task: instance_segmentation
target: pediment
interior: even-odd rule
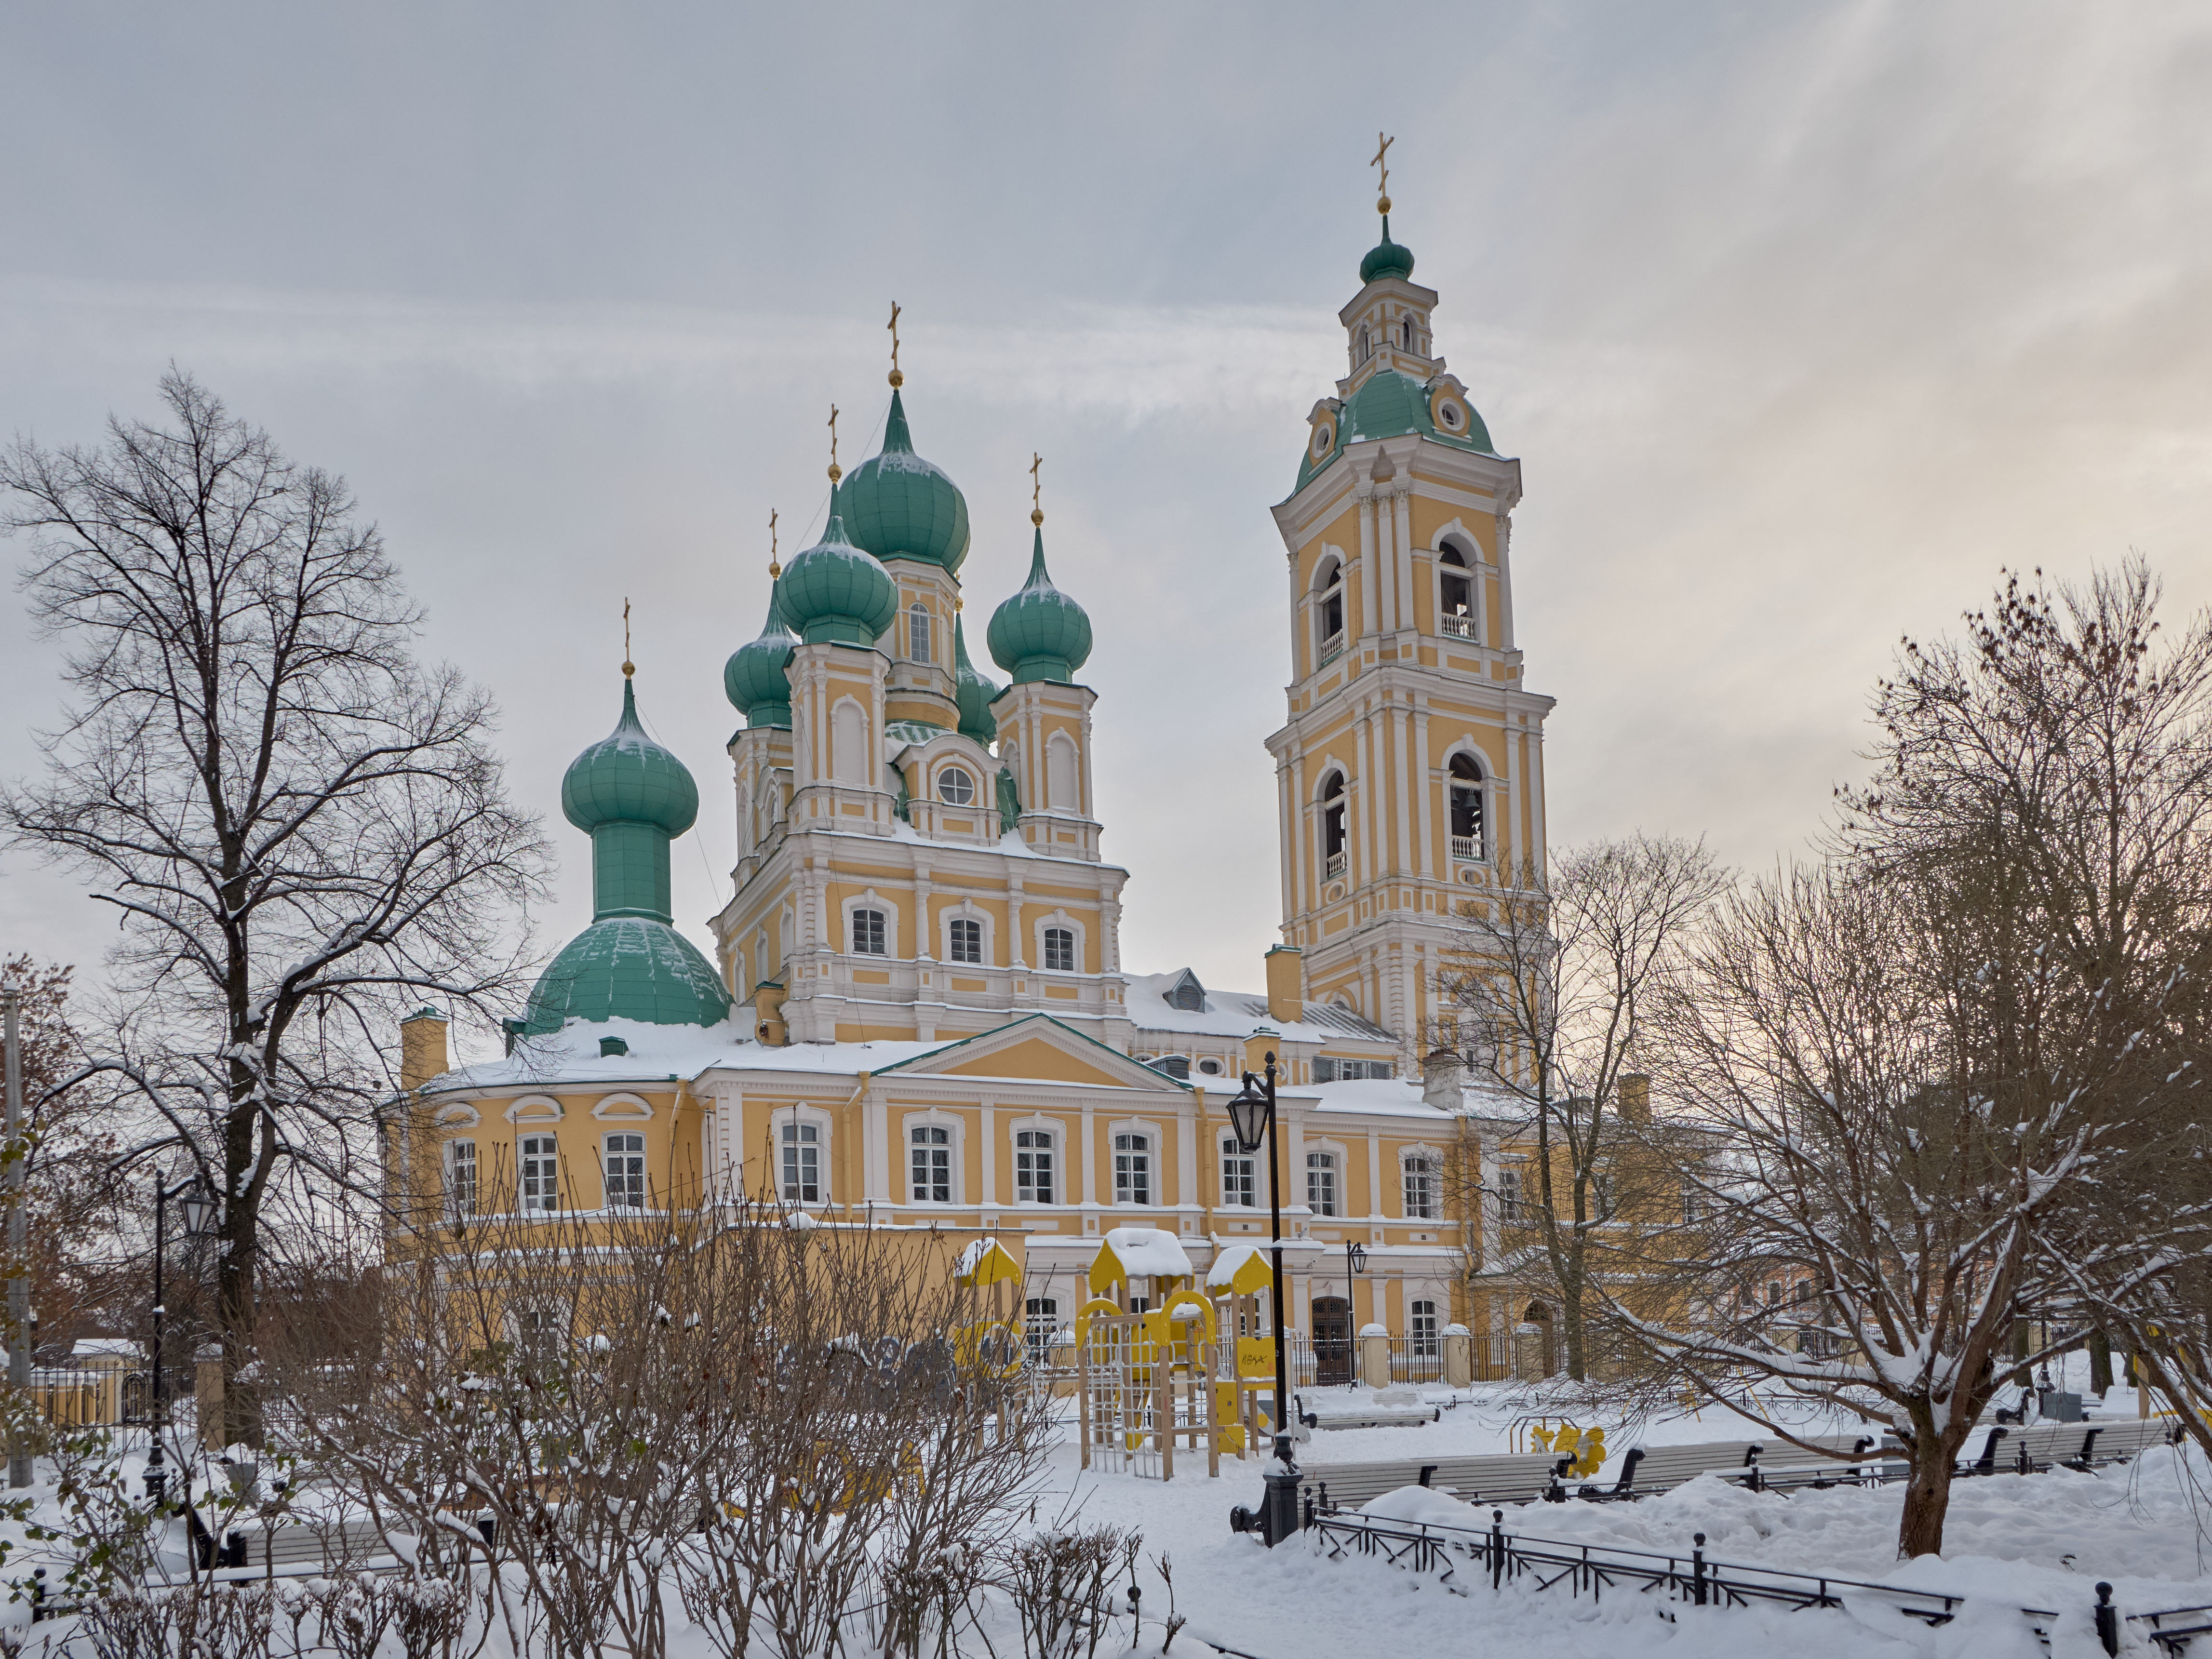
[[[890,1069],[903,1074],[1013,1078],[1083,1086],[1141,1089],[1159,1093],[1187,1093],[1185,1086],[1046,1015],[1032,1015],[993,1031],[926,1054]]]

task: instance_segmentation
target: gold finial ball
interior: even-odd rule
[[[781,573],[781,568],[778,562],[772,560],[768,568],[772,580],[779,580]]]
[[[1034,508],[1030,516],[1033,526],[1040,527],[1044,520],[1044,516],[1042,512],[1041,508]]]
[[[628,659],[622,664],[622,671],[626,678],[633,677],[635,672],[635,664]]]
[[[889,374],[889,384],[895,390],[902,387],[904,377],[902,371],[894,368]]]
[[[834,487],[842,478],[843,471],[841,466],[833,462],[828,468],[828,476]]]
[[[1390,199],[1386,194],[1378,198],[1378,212],[1385,214],[1391,210],[1392,204]]]
[[[964,607],[964,598],[956,596],[955,605],[956,613],[961,611]]]

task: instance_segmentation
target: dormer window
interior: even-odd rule
[[[948,805],[963,806],[970,805],[975,798],[975,785],[969,772],[957,766],[948,766],[939,773],[937,781],[937,793],[939,799]]]
[[[1183,1012],[1201,1012],[1206,1011],[1204,987],[1187,969],[1166,994],[1164,1000],[1170,1006]]]

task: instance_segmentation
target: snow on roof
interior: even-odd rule
[[[83,1338],[76,1340],[71,1351],[71,1358],[88,1358],[111,1357],[137,1358],[143,1352],[143,1345],[134,1340],[125,1338]]]
[[[1257,1246],[1248,1243],[1218,1244],[1206,1281],[1208,1291],[1218,1292],[1237,1290],[1239,1276],[1256,1267],[1259,1278],[1263,1280],[1271,1275],[1271,1264]],[[1247,1279],[1248,1285],[1255,1281]]]
[[[1175,1234],[1154,1228],[1126,1227],[1109,1230],[1103,1243],[1110,1249],[1126,1273],[1131,1276],[1188,1276],[1194,1271],[1187,1253]]]
[[[1266,996],[1206,988],[1202,1012],[1173,1007],[1165,998],[1189,970],[1181,969],[1164,973],[1130,976],[1126,1006],[1139,1028],[1243,1038],[1261,1024],[1274,1030],[1286,1041],[1326,1044],[1346,1041],[1395,1045],[1393,1035],[1346,1008],[1312,1001],[1304,1003],[1304,1018],[1284,1025],[1269,1018]]]
[[[712,1069],[768,1070],[852,1077],[951,1046],[944,1041],[806,1043],[767,1048],[752,1038],[749,1009],[712,1026],[667,1026],[622,1018],[597,1022],[571,1021],[557,1032],[516,1039],[513,1053],[502,1059],[457,1068],[433,1081],[430,1092],[509,1086],[543,1086],[580,1083],[602,1085],[693,1078]],[[627,1054],[601,1054],[601,1038],[618,1037],[627,1045]]]

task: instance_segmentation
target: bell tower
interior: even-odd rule
[[[1398,1034],[1409,1069],[1432,1036],[1437,975],[1467,944],[1459,909],[1516,885],[1545,862],[1543,726],[1553,700],[1527,690],[1512,619],[1511,514],[1521,496],[1521,463],[1498,454],[1464,386],[1436,353],[1431,325],[1438,295],[1413,282],[1413,254],[1390,237],[1385,139],[1374,164],[1385,167],[1381,240],[1360,262],[1360,289],[1338,314],[1346,331],[1348,374],[1308,415],[1309,435],[1291,495],[1272,510],[1285,544],[1291,630],[1287,723],[1267,740],[1278,775],[1284,943],[1302,951],[1307,1000],[1341,1004]]]

